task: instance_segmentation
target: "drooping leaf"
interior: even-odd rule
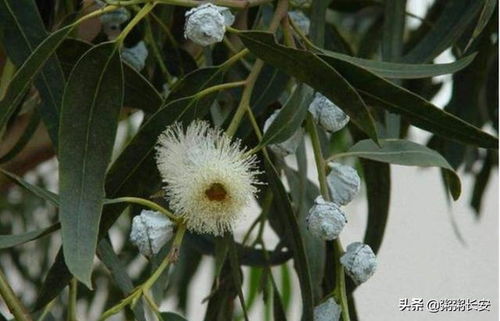
[[[464,53],[468,48],[481,33],[483,31],[491,17],[494,14],[497,3],[497,0],[484,0],[484,5],[475,28],[469,41],[464,50]]]
[[[47,235],[59,229],[61,224],[57,223],[48,227],[41,229],[23,233],[19,234],[4,235],[0,235],[0,249],[4,249],[23,244],[37,239]]]
[[[285,141],[292,136],[301,125],[307,114],[308,106],[312,96],[312,90],[301,84],[299,84],[294,91],[277,116],[264,134],[259,144],[261,146],[279,143]]]
[[[449,163],[437,152],[424,146],[407,140],[393,139],[383,139],[380,147],[376,145],[370,140],[364,140],[360,141],[354,145],[345,153],[335,155],[339,157],[353,156],[381,162],[409,166],[434,167],[439,167],[446,170],[449,175],[449,181],[452,195],[455,200],[460,196],[461,190],[461,185],[459,177]]]
[[[0,164],[7,162],[15,158],[26,146],[33,136],[40,124],[40,114],[38,111],[34,111],[34,112],[24,130],[21,136],[10,150],[0,157]]]
[[[246,47],[255,55],[266,62],[282,70],[288,74],[309,85],[326,96],[345,111],[350,117],[352,121],[372,139],[377,140],[377,136],[373,119],[364,102],[356,91],[346,79],[337,71],[316,55],[309,51],[295,49],[283,46],[275,42],[273,35],[265,32],[251,31],[245,31],[238,33]]]
[[[19,69],[11,81],[6,95],[0,103],[0,130],[4,126],[33,80],[42,98],[42,102],[40,106],[41,114],[53,143],[57,145],[57,139],[59,112],[65,82],[61,67],[56,56],[52,55],[60,42],[71,28],[66,27],[48,37],[34,1],[30,0],[0,0],[0,32],[3,36],[2,43],[9,57]]]
[[[248,321],[248,313],[247,313],[245,300],[243,295],[242,286],[243,285],[242,274],[240,267],[239,261],[235,244],[234,239],[232,235],[226,232],[225,239],[228,244],[228,256],[230,269],[234,284],[236,288],[238,297],[240,302],[243,313],[244,319]]]
[[[356,89],[370,103],[394,113],[402,115],[413,125],[441,136],[467,144],[475,145],[486,148],[498,149],[498,139],[484,132],[459,118],[440,109],[428,101],[417,95],[380,77],[369,71],[356,65],[331,57],[325,58],[325,60],[339,71]]]
[[[64,256],[69,269],[76,278],[91,288],[91,270],[96,247],[100,218],[103,205],[105,176],[110,160],[116,133],[119,113],[123,103],[123,72],[118,49],[114,43],[104,43],[89,50],[76,64],[68,80],[62,104],[59,141],[59,161],[60,217],[62,233]]]
[[[35,195],[51,203],[58,208],[59,205],[59,200],[58,195],[47,190],[41,187],[31,184],[22,178],[16,175],[5,170],[0,168],[0,172],[7,176],[17,184],[22,187],[26,189]]]

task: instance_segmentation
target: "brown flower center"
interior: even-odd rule
[[[219,183],[212,183],[209,188],[205,190],[205,194],[208,198],[209,200],[214,201],[222,201],[226,199],[227,193],[223,185]]]

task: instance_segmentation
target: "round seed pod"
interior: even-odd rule
[[[376,257],[371,248],[367,245],[360,242],[354,242],[347,246],[345,254],[340,258],[340,262],[344,267],[347,273],[353,280],[358,285],[368,280],[374,273],[376,269],[377,264]]]
[[[332,196],[332,200],[337,204],[341,205],[345,205],[349,203],[355,196],[358,192],[360,188],[360,178],[355,169],[349,166],[338,163],[333,163],[333,162],[329,164],[331,170],[327,177],[327,183]]]
[[[309,111],[312,115],[316,122],[326,130],[333,133],[338,131],[345,127],[351,118],[346,114],[337,106],[326,97],[319,93],[316,93],[314,98],[309,107]]]
[[[289,17],[302,33],[305,35],[309,34],[310,28],[310,20],[302,11],[298,10],[295,10],[288,12]]]
[[[148,55],[148,51],[145,45],[144,41],[139,41],[134,47],[128,48],[123,48],[121,55],[123,60],[134,68],[138,71],[140,71],[144,68],[146,59]]]
[[[202,46],[207,46],[222,41],[224,37],[226,25],[234,23],[234,18],[228,8],[218,7],[209,3],[201,5],[186,12],[186,21],[184,33],[185,37]]]
[[[291,154],[295,153],[296,150],[300,144],[303,136],[302,128],[299,128],[292,136],[285,141],[276,144],[272,144],[268,146],[270,150],[279,156],[284,157]],[[281,109],[274,111],[274,113],[265,121],[264,126],[264,133],[267,131],[278,115]]]
[[[341,311],[341,307],[337,304],[333,298],[329,298],[328,300],[322,303],[314,308],[314,321],[336,321],[340,320]]]
[[[137,246],[141,254],[145,256],[150,257],[158,253],[161,248],[171,239],[173,235],[174,223],[162,214],[155,211],[143,210],[140,215],[135,216],[133,219],[130,238],[133,244]]]
[[[315,200],[313,206],[312,206],[306,219],[308,229],[310,233],[323,240],[333,240],[338,237],[347,222],[346,217],[344,213],[336,203],[325,201],[322,196],[318,196]]]

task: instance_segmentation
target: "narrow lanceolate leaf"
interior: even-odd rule
[[[64,76],[60,65],[56,56],[52,55],[59,42],[69,28],[65,28],[62,32],[51,35],[51,39],[47,39],[47,33],[34,0],[0,0],[0,32],[2,36],[2,45],[10,58],[18,68],[18,72],[11,81],[6,97],[0,104],[0,129],[4,126],[33,80],[34,80],[43,102],[40,106],[41,114],[53,143],[57,144],[57,138],[59,114],[59,110],[64,88]],[[36,47],[45,42],[44,51]],[[41,71],[36,78],[37,72]]]
[[[363,97],[369,103],[405,117],[412,125],[436,134],[440,136],[466,144],[476,145],[480,147],[498,149],[498,139],[482,131],[474,126],[455,116],[442,110],[423,98],[378,76],[371,72],[354,64],[335,58],[329,57],[327,62],[338,70],[356,89]]]
[[[330,57],[342,60],[362,67],[384,78],[403,79],[412,79],[425,78],[454,73],[465,68],[475,59],[476,55],[475,53],[464,57],[452,63],[436,64],[415,64],[399,63],[378,61],[354,57],[330,51],[323,50],[323,54],[318,54],[318,56],[328,62]]]
[[[497,0],[485,0],[484,5],[473,33],[464,51],[467,51],[468,48],[481,33],[483,31],[491,17],[494,14],[497,2]]]
[[[483,6],[485,0],[454,0],[452,1],[447,1],[446,6],[441,15],[430,30],[424,37],[408,54],[403,57],[402,61],[410,63],[423,63],[431,61],[441,53],[451,46],[462,34],[474,18],[480,11]]]
[[[424,146],[407,140],[393,139],[380,140],[380,147],[375,144],[370,140],[362,140],[351,147],[346,153],[338,154],[338,156],[354,156],[381,162],[409,166],[434,167],[439,167],[447,171],[451,194],[455,200],[460,196],[461,190],[461,185],[460,180],[453,168],[446,160],[446,159],[437,152]]]
[[[384,0],[384,20],[382,36],[382,59],[385,61],[397,61],[401,55],[403,47],[403,41],[406,16],[406,0]]]
[[[47,190],[39,186],[33,185],[22,178],[16,175],[5,170],[0,168],[0,172],[16,183],[18,185],[26,189],[35,195],[51,203],[58,208],[59,202],[58,195]]]
[[[376,141],[377,137],[374,121],[363,100],[350,83],[336,70],[330,66],[322,59],[310,51],[299,50],[283,46],[277,43],[271,33],[252,31],[239,32],[240,37],[247,48],[259,58],[272,65],[282,70],[300,81],[309,85],[327,97],[344,110],[350,117],[352,121],[372,139]]]
[[[265,133],[259,145],[264,146],[270,144],[276,144],[285,141],[292,136],[301,125],[307,114],[308,106],[312,96],[312,90],[301,84],[298,85],[273,122]]]
[[[93,48],[84,55],[75,66],[68,80],[63,99],[59,137],[60,217],[65,261],[70,271],[76,277],[90,288],[91,284],[90,277],[97,240],[100,219],[104,196],[104,184],[106,171],[110,161],[116,132],[119,112],[123,102],[123,73],[119,53],[114,43],[104,43]]]
[[[41,229],[19,234],[5,235],[0,235],[0,249],[8,248],[29,242],[37,239],[47,235],[59,229],[61,224],[57,223],[45,228]]]
[[[280,219],[284,225],[284,228],[289,246],[293,253],[294,260],[294,264],[297,274],[301,291],[303,311],[302,320],[313,320],[313,298],[310,271],[303,241],[298,224],[297,220],[283,185],[273,165],[269,161],[265,161],[265,165],[270,187],[273,191],[273,195],[275,200],[283,210],[276,213],[281,215]]]

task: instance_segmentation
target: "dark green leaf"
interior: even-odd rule
[[[484,132],[459,118],[440,109],[421,97],[374,74],[369,71],[358,66],[339,59],[328,57],[327,62],[335,67],[356,89],[368,101],[391,112],[405,116],[410,123],[420,128],[434,133],[441,136],[464,143],[487,148],[498,148],[498,139]]]
[[[59,159],[60,219],[61,223],[64,255],[69,269],[76,278],[91,288],[91,273],[93,260],[97,243],[98,229],[103,205],[105,176],[110,160],[116,133],[119,113],[123,103],[123,72],[118,49],[114,43],[104,43],[91,49],[78,61],[69,78],[65,91],[61,113],[59,144]]]
[[[275,42],[273,35],[265,32],[247,31],[238,33],[247,48],[258,57],[268,63],[282,70],[302,82],[306,83],[327,97],[340,107],[350,116],[351,120],[371,138],[377,141],[377,136],[373,119],[370,114],[365,104],[359,95],[349,82],[340,75],[337,71],[316,55],[308,51],[299,50],[283,46]]]
[[[296,217],[292,208],[285,189],[273,165],[268,161],[265,162],[266,171],[270,187],[273,191],[274,198],[283,209],[283,211],[276,212],[281,215],[280,219],[285,226],[285,231],[290,248],[293,252],[294,260],[294,265],[298,276],[302,299],[303,311],[303,320],[313,320],[313,301],[311,279],[308,262],[302,238]]]
[[[403,61],[409,63],[423,63],[431,61],[454,43],[462,34],[469,24],[479,12],[483,6],[485,0],[455,0],[451,1],[446,1],[446,5],[441,15],[435,23],[433,27],[408,54],[403,57]]]
[[[384,0],[384,20],[382,38],[382,59],[385,61],[397,61],[401,57],[403,46],[403,41],[406,17],[406,8],[407,0]]]
[[[265,64],[255,84],[250,101],[250,105],[255,115],[258,116],[272,103],[278,100],[286,88],[289,78],[289,76],[278,69]]]
[[[484,5],[473,33],[464,51],[465,52],[468,48],[478,36],[479,36],[486,26],[492,15],[494,14],[497,2],[497,0],[485,0]]]
[[[25,188],[35,195],[47,201],[51,202],[54,206],[59,207],[59,202],[58,195],[42,188],[38,186],[30,184],[22,178],[18,176],[0,168],[0,172],[8,177],[21,187]]]
[[[43,23],[33,0],[0,0],[0,30],[3,35],[2,44],[5,48],[9,57],[19,69],[10,83],[5,97],[0,103],[0,130],[5,125],[7,121],[34,79],[36,87],[40,93],[43,102],[40,106],[41,114],[53,143],[57,145],[57,138],[59,114],[59,108],[63,94],[64,78],[61,67],[56,56],[52,55],[62,39],[69,33],[71,27],[64,28],[48,37]],[[40,70],[40,76],[35,77]]]
[[[364,140],[360,141],[353,146],[345,153],[341,154],[336,154],[340,157],[353,156],[381,162],[409,166],[435,167],[439,167],[446,170],[449,174],[449,181],[452,195],[455,200],[459,198],[461,190],[461,185],[459,177],[449,163],[437,152],[424,146],[407,140],[391,139],[380,140],[381,147],[377,146],[370,140]]]
[[[312,90],[300,84],[299,84],[294,91],[277,116],[267,130],[258,146],[262,146],[279,143],[285,141],[292,136],[301,125],[307,114],[308,106],[312,96]]]
[[[45,228],[20,234],[4,235],[0,235],[0,249],[8,248],[29,242],[37,239],[47,235],[59,229],[61,224],[57,223]]]
[[[237,291],[239,300],[243,311],[244,319],[248,321],[248,315],[246,310],[246,306],[242,290],[242,273],[240,269],[240,266],[237,251],[233,237],[231,233],[226,233],[225,238],[228,244],[228,255],[232,278]]]
[[[185,318],[175,313],[171,312],[163,312],[165,313],[161,313],[162,320],[160,321],[188,321]]]
[[[11,160],[17,156],[24,148],[31,139],[38,128],[40,124],[40,115],[38,111],[34,111],[33,115],[32,115],[28,124],[25,128],[22,135],[11,149],[2,156],[0,158],[0,164],[7,162]]]

